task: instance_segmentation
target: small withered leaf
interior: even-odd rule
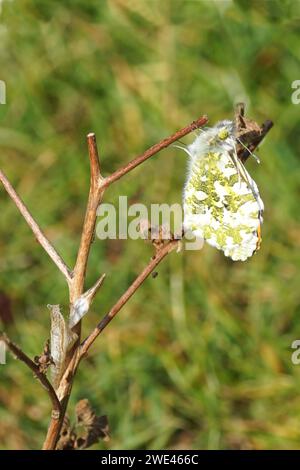
[[[50,342],[51,341],[47,340],[44,347],[42,354],[40,356],[36,356],[34,357],[34,361],[38,366],[41,373],[46,374],[47,370],[50,365],[54,365],[54,362],[50,352]]]
[[[56,447],[57,450],[74,450],[77,436],[70,424],[69,418],[65,415],[62,427],[60,434],[60,437]]]
[[[83,399],[78,402],[75,409],[76,414],[77,418],[77,426],[83,426],[84,430],[83,435],[78,438],[76,442],[76,449],[82,449],[87,448],[96,443],[101,439],[105,441],[109,441],[109,427],[108,420],[107,416],[97,416],[87,399]]]
[[[71,426],[69,419],[65,416],[59,440],[57,446],[56,445],[57,450],[83,450],[97,443],[101,439],[105,441],[109,441],[109,425],[107,416],[97,416],[87,399],[83,399],[78,402],[75,408],[76,418],[76,425]]]

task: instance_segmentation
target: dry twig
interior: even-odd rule
[[[0,179],[5,189],[31,229],[34,234],[36,239],[44,249],[63,274],[67,280],[68,284],[70,284],[72,276],[71,272],[61,257],[49,241],[33,217],[30,213],[26,206],[12,186],[2,171],[0,169]]]
[[[30,368],[43,387],[47,392],[52,403],[52,419],[56,421],[60,418],[61,412],[61,406],[55,391],[51,384],[44,373],[40,371],[40,366],[30,359],[17,345],[12,342],[6,334],[0,332],[0,340],[2,340],[16,358],[23,362],[26,366]]]
[[[89,152],[91,175],[89,196],[79,249],[73,276],[70,286],[70,294],[71,310],[76,302],[83,296],[85,276],[89,254],[93,238],[98,207],[102,200],[105,189],[113,183],[164,148],[196,129],[204,125],[207,121],[207,117],[203,116],[152,147],[107,178],[103,178],[100,171],[100,164],[95,135],[91,133],[87,136]],[[79,362],[86,353],[90,346],[103,329],[129,299],[137,289],[164,257],[177,245],[178,241],[171,241],[169,245],[165,246],[163,250],[157,254],[155,259],[151,260],[149,264],[133,284],[117,302],[106,317],[100,323],[87,339],[84,345],[78,349],[78,342],[74,347],[73,351],[71,355],[71,360],[63,375],[57,392],[63,408],[61,419],[57,421],[51,420],[48,430],[47,436],[43,448],[46,449],[55,449],[63,422],[63,418],[72,388],[74,378]],[[80,340],[80,321],[73,329]],[[101,284],[99,280],[96,286]]]
[[[99,157],[95,134],[90,133],[87,137],[90,165],[90,187],[88,200],[82,232],[74,270],[70,271],[35,221],[32,216],[3,173],[0,170],[0,180],[30,227],[39,242],[66,278],[69,288],[71,327],[78,338],[69,355],[69,360],[62,375],[59,386],[56,392],[46,377],[41,371],[39,364],[36,364],[5,336],[1,336],[13,353],[31,369],[46,389],[52,402],[52,415],[43,449],[51,450],[56,448],[64,421],[68,402],[77,368],[80,362],[87,354],[94,341],[132,296],[165,257],[178,246],[179,241],[173,238],[155,245],[155,254],[143,270],[131,285],[83,342],[80,341],[82,312],[77,316],[76,307],[86,305],[84,312],[85,314],[88,310],[93,299],[103,282],[105,274],[99,278],[92,288],[84,292],[84,286],[89,255],[94,235],[98,207],[102,200],[106,188],[160,151],[192,131],[206,124],[208,119],[205,115],[198,119],[167,138],[156,144],[109,176],[105,178],[101,175]],[[268,122],[259,129],[253,129],[256,133],[251,142],[251,152],[255,149],[272,125]],[[249,129],[249,122],[244,117],[244,108],[240,107],[237,112],[236,117],[239,127],[241,139]],[[246,159],[249,154],[245,154],[245,148],[240,148],[240,159]]]

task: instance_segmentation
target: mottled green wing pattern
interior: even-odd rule
[[[242,178],[228,151],[222,151],[222,146],[210,145],[206,147],[207,152],[201,154],[203,139],[198,154],[196,145],[192,150],[197,154],[192,156],[189,176],[184,190],[184,230],[192,231],[194,235],[205,240],[211,245],[223,251],[225,255],[234,260],[245,260],[255,252],[259,246],[260,240],[260,227],[263,204],[261,200],[255,183],[246,171],[248,183]]]

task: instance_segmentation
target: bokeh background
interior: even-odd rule
[[[112,440],[95,448],[130,449],[273,449],[300,448],[300,366],[291,364],[291,343],[300,337],[299,309],[300,297],[300,254],[299,195],[300,105],[291,104],[292,82],[300,78],[300,1],[294,0],[245,1],[133,0],[0,1],[0,78],[7,84],[7,105],[0,105],[0,165],[69,266],[74,264],[86,203],[89,179],[86,134],[94,130],[100,145],[103,174],[108,174],[140,152],[206,112],[211,122],[232,117],[234,102],[246,101],[249,116],[260,122],[270,118],[276,123],[260,150],[261,166],[250,158],[248,168],[258,184],[266,207],[262,246],[259,253],[245,263],[233,263],[208,245],[198,252],[173,253],[159,268],[159,277],[148,279],[95,344],[87,361],[80,367],[68,413],[74,419],[74,405],[80,398],[89,398],[99,414],[108,414]],[[49,312],[45,305],[60,303],[67,312],[67,290],[62,276],[40,247],[4,190],[0,188],[0,326],[31,356],[39,354],[49,334]],[[0,448],[5,449],[39,449],[46,432],[50,410],[48,398],[29,371],[9,355],[6,366],[0,366]],[[108,277],[82,327],[86,335],[147,263],[152,248],[141,241],[100,241],[95,239],[88,269],[88,286],[104,271]],[[180,202],[186,171],[186,155],[175,148],[165,150],[108,189],[104,201],[116,204],[120,195],[128,195],[130,202]]]

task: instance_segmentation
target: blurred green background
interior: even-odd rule
[[[112,440],[95,448],[132,449],[186,448],[191,449],[273,449],[300,448],[300,367],[291,363],[291,343],[300,337],[299,311],[300,295],[300,252],[299,195],[300,105],[291,104],[292,82],[300,78],[300,1],[258,1],[118,0],[0,1],[0,78],[7,84],[7,105],[0,105],[0,165],[67,263],[74,264],[86,203],[89,179],[86,134],[94,130],[100,147],[103,173],[108,174],[148,147],[206,112],[211,122],[232,117],[233,104],[241,100],[247,102],[248,116],[260,122],[270,118],[276,123],[260,150],[261,166],[250,159],[247,166],[259,186],[266,207],[262,249],[246,263],[232,262],[208,245],[201,251],[174,252],[159,268],[159,277],[148,279],[95,344],[88,359],[80,367],[68,413],[73,420],[75,402],[82,398],[89,398],[99,414],[108,414]],[[67,290],[62,276],[45,254],[5,192],[0,187],[0,307],[1,327],[32,356],[40,353],[49,333],[49,312],[45,305],[60,303],[67,312]],[[45,436],[50,410],[48,398],[29,371],[9,354],[6,366],[0,366],[0,448],[5,449],[39,449]],[[152,249],[141,241],[100,241],[95,239],[89,265],[87,287],[104,271],[108,277],[82,327],[86,335],[147,263]],[[186,170],[186,154],[170,147],[122,179],[107,191],[104,202],[117,203],[119,195],[128,195],[131,202],[180,202]]]

